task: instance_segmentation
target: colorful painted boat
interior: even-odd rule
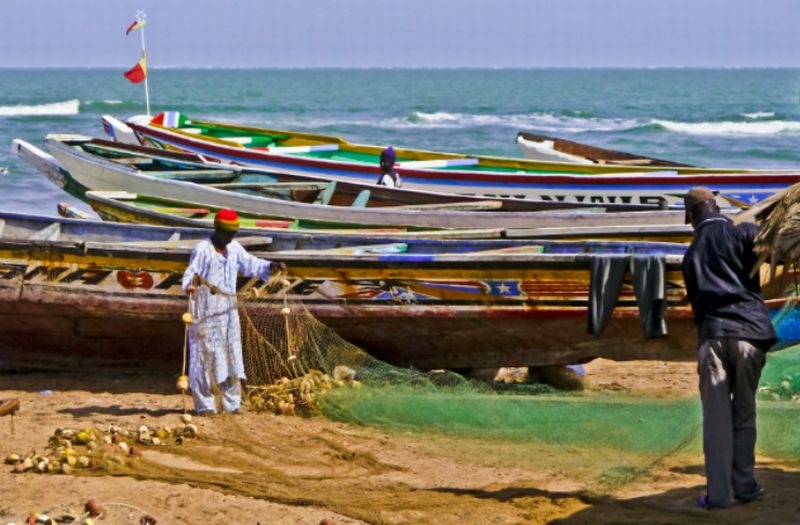
[[[254,254],[289,264],[288,301],[301,304],[347,340],[394,364],[424,368],[471,368],[561,364],[601,357],[617,359],[694,359],[697,338],[684,294],[680,264],[685,245],[657,243],[478,240],[454,241],[413,240],[409,242],[359,246],[348,240],[289,233],[269,238],[241,238]],[[120,362],[132,360],[179,364],[184,335],[180,315],[188,305],[179,285],[193,243],[207,231],[0,213],[0,342],[3,346],[0,360],[36,364]],[[666,262],[667,337],[644,340],[631,281],[626,281],[611,320],[600,339],[586,334],[589,267],[594,258],[612,256],[660,256]],[[256,279],[240,280],[241,291],[264,285]],[[261,305],[271,311],[283,304],[281,299]],[[791,315],[782,322],[798,323]]]
[[[542,162],[566,162],[584,164],[657,167],[662,168],[691,168],[691,165],[613,150],[598,147],[559,138],[527,132],[519,132],[516,139],[526,159]]]
[[[561,201],[540,201],[493,197],[489,205],[486,198],[388,187],[349,181],[338,181],[302,174],[292,174],[253,167],[244,167],[212,162],[197,154],[176,152],[95,138],[81,146],[84,150],[114,162],[134,167],[144,173],[154,174],[160,177],[199,183],[215,184],[219,187],[255,191],[312,203],[320,199],[323,193],[327,203],[336,206],[380,207],[391,206],[426,206],[432,209],[438,206],[451,209],[488,207],[502,211],[539,211],[569,209],[600,209],[600,205],[589,203],[569,203]],[[624,211],[644,211],[658,208],[654,206],[616,203],[602,205],[602,209],[609,212]]]
[[[700,185],[709,186],[719,194],[718,202],[721,207],[742,206],[756,203],[782,188],[800,181],[800,171],[765,171],[679,167],[667,169],[636,166],[583,165],[571,163],[536,162],[527,160],[445,153],[397,148],[397,172],[401,175],[404,186],[417,189],[473,195],[496,196],[542,200],[562,200],[598,203],[636,203],[681,206],[683,196],[689,188]],[[105,128],[113,130],[115,136],[164,148],[195,152],[208,158],[293,172],[308,173],[333,179],[375,182],[378,177],[378,160],[382,147],[350,143],[339,137],[235,125],[189,119],[179,113],[169,112],[152,117],[133,117],[124,124],[110,117],[104,117]]]
[[[690,225],[645,225],[598,227],[531,228],[508,230],[465,230],[399,231],[387,228],[379,231],[363,229],[337,230],[337,233],[354,233],[362,236],[375,233],[387,236],[439,238],[479,238],[494,237],[543,239],[547,238],[568,239],[604,239],[658,242],[687,243],[691,241],[693,231]],[[213,218],[218,208],[185,201],[178,201],[126,192],[89,191],[82,197],[103,220],[129,223],[208,228],[213,228]],[[304,224],[300,221],[279,221],[250,214],[241,214],[240,219],[244,231],[253,233],[271,231],[276,228],[297,229],[308,232],[315,224]]]
[[[395,364],[425,368],[460,368],[564,363],[599,356],[622,358],[689,358],[694,335],[687,309],[678,305],[682,292],[678,263],[685,245],[593,242],[542,242],[531,245],[512,241],[425,241],[362,247],[335,247],[330,238],[306,237],[304,243],[275,237],[246,239],[252,252],[290,265],[289,301],[300,301],[316,316],[348,340]],[[72,362],[81,358],[99,361],[154,360],[180,362],[183,331],[180,315],[186,308],[186,298],[178,286],[193,243],[208,231],[164,228],[0,213],[3,228],[0,238],[0,337],[3,361],[21,359],[30,364]],[[594,339],[584,333],[589,258],[608,253],[627,254],[664,253],[669,265],[670,335],[654,341],[642,341],[632,290],[624,290],[617,312],[603,339]],[[243,280],[242,287],[260,286],[256,281]]]
[[[386,226],[399,226],[411,228],[504,228],[665,225],[684,224],[683,211],[660,211],[605,213],[580,211],[498,211],[492,203],[455,204],[462,209],[447,209],[445,204],[431,209],[424,206],[368,208],[349,206],[336,206],[271,198],[261,195],[227,190],[212,186],[172,179],[170,174],[143,173],[133,166],[114,162],[85,148],[92,143],[90,138],[71,135],[49,135],[46,139],[47,147],[63,168],[60,174],[60,187],[73,187],[73,191],[100,190],[114,191],[118,190],[176,200],[190,201],[202,205],[233,208],[238,212],[291,220],[312,221],[318,224],[327,223],[335,227],[346,225],[361,227]],[[14,150],[19,151],[21,143],[15,141]],[[469,210],[476,204],[481,211]]]

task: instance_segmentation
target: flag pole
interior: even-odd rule
[[[145,74],[144,82],[145,86],[146,104],[146,111],[148,116],[150,116],[150,105],[149,94],[148,77],[149,75]],[[145,65],[146,63],[145,34],[145,25],[143,24],[140,31],[141,39],[142,57],[145,61]],[[140,10],[137,14],[137,19],[142,22],[144,22],[146,16],[144,12]]]

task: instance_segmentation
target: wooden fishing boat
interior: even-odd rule
[[[547,238],[568,239],[605,239],[658,242],[687,243],[691,241],[693,230],[689,225],[676,224],[672,225],[644,225],[597,227],[570,227],[485,230],[466,230],[462,229],[419,231],[400,231],[388,228],[378,230],[358,229],[325,231],[346,234],[351,233],[363,236],[377,234],[387,236],[426,238],[485,238],[490,237],[543,239]],[[193,227],[212,228],[217,207],[126,192],[87,191],[83,197],[101,219],[118,222]],[[300,221],[276,220],[252,214],[244,214],[240,216],[243,232],[256,233],[283,228],[292,230],[309,231],[317,225]],[[64,213],[74,213],[66,209]]]
[[[419,241],[356,248],[352,246],[333,247],[331,240],[309,237],[293,246],[285,239],[264,237],[243,239],[252,252],[290,265],[289,301],[300,301],[316,316],[348,340],[389,361],[404,366],[462,368],[522,364],[546,364],[568,362],[600,355],[627,358],[689,356],[692,348],[686,339],[694,336],[686,310],[676,306],[671,336],[648,343],[633,337],[640,329],[630,291],[623,296],[617,321],[610,326],[605,338],[594,340],[583,332],[588,259],[595,253],[665,253],[669,261],[670,300],[676,304],[681,293],[678,263],[684,246],[646,243],[588,243],[489,241]],[[179,285],[192,245],[208,231],[164,228],[0,213],[0,343],[6,346],[1,359],[53,363],[90,358],[93,362],[124,360],[163,360],[175,362],[180,359],[183,330],[180,315],[186,308],[186,298]],[[258,282],[243,280],[242,287],[259,286]]]
[[[581,211],[502,211],[494,201],[444,204],[432,206],[422,205],[367,208],[359,206],[336,206],[324,204],[324,194],[322,203],[310,203],[264,196],[261,192],[246,191],[242,188],[225,189],[221,187],[176,180],[169,173],[143,172],[130,165],[118,163],[86,150],[86,145],[91,145],[91,138],[71,135],[49,135],[46,139],[47,147],[62,167],[57,178],[61,187],[73,187],[73,191],[82,192],[93,190],[123,191],[234,209],[241,213],[268,216],[272,218],[311,221],[319,225],[325,223],[332,227],[399,226],[411,228],[506,228],[659,225],[684,224],[683,211],[660,211],[605,213]],[[18,153],[23,145],[18,140],[13,147]]]
[[[689,308],[685,303],[680,262],[685,245],[660,243],[479,240],[414,240],[372,245],[355,245],[352,238],[285,233],[278,236],[240,238],[253,254],[289,264],[287,295],[291,305],[301,303],[317,318],[352,343],[391,363],[422,368],[476,368],[506,366],[540,366],[584,361],[596,357],[619,359],[694,359],[696,338]],[[188,302],[179,285],[193,245],[207,230],[152,227],[6,213],[0,213],[0,345],[0,361],[50,365],[135,361],[179,365],[183,340],[182,314]],[[663,256],[666,266],[667,336],[644,340],[635,295],[627,278],[610,321],[602,337],[594,338],[586,333],[590,264],[595,258]],[[272,311],[283,305],[282,297],[270,302],[259,279],[241,279],[240,290],[250,295],[250,288],[261,288],[264,301],[254,308]]]
[[[689,168],[694,166],[686,164],[613,150],[598,147],[563,139],[527,132],[519,132],[516,139],[526,159],[544,162],[566,162],[582,164],[616,165],[627,166],[643,166],[663,168]]]
[[[177,152],[94,138],[80,147],[86,151],[117,163],[134,167],[141,172],[155,174],[162,178],[221,185],[228,189],[246,190],[306,202],[325,200],[328,204],[336,206],[376,207],[395,206],[427,206],[431,209],[438,206],[447,209],[490,207],[502,211],[538,211],[568,209],[600,209],[598,204],[555,201],[538,201],[495,197],[489,206],[486,198],[379,186],[374,184],[345,181],[335,181],[306,174],[278,172],[256,167],[245,167],[210,161],[198,154]],[[657,209],[656,205],[614,203],[601,205],[605,211],[641,211]]]
[[[721,207],[742,206],[756,203],[782,188],[800,180],[800,171],[766,171],[685,167],[659,167],[562,163],[445,153],[408,149],[396,149],[398,157],[396,167],[405,187],[470,195],[499,196],[540,200],[561,200],[598,203],[634,203],[682,206],[682,196],[693,186],[709,186],[719,194],[718,203]],[[375,182],[378,177],[378,160],[382,147],[354,144],[338,137],[193,120],[172,111],[152,117],[133,117],[124,124],[111,117],[104,116],[105,128],[113,130],[115,135],[166,149],[190,151],[221,161],[261,166],[274,170],[311,173],[333,179]]]

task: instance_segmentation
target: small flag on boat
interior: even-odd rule
[[[188,121],[186,117],[179,112],[172,111],[168,111],[157,114],[151,121],[151,123],[161,125],[170,128],[176,128],[183,127]]]
[[[124,73],[124,76],[131,82],[135,84],[144,81],[146,78],[146,58],[144,55],[141,60],[134,66],[131,69]]]
[[[137,18],[128,28],[126,31],[126,36],[132,31],[139,28],[143,27],[146,23],[146,20]]]

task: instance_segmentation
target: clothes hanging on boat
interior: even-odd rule
[[[613,310],[617,303],[622,287],[626,271],[630,270],[640,316],[644,338],[649,339],[666,335],[667,331],[665,318],[667,305],[666,294],[665,262],[663,255],[612,255],[593,256],[590,261],[590,276],[587,332],[597,339],[602,335],[611,317]]]
[[[589,298],[587,324],[587,332],[597,339],[601,336],[608,323],[619,296],[623,282],[623,279],[629,263],[629,255],[604,255],[591,257],[590,264]]]
[[[631,274],[644,336],[647,339],[660,337],[667,334],[666,319],[667,304],[666,297],[666,288],[665,261],[663,256],[657,255],[636,255],[631,258]]]

